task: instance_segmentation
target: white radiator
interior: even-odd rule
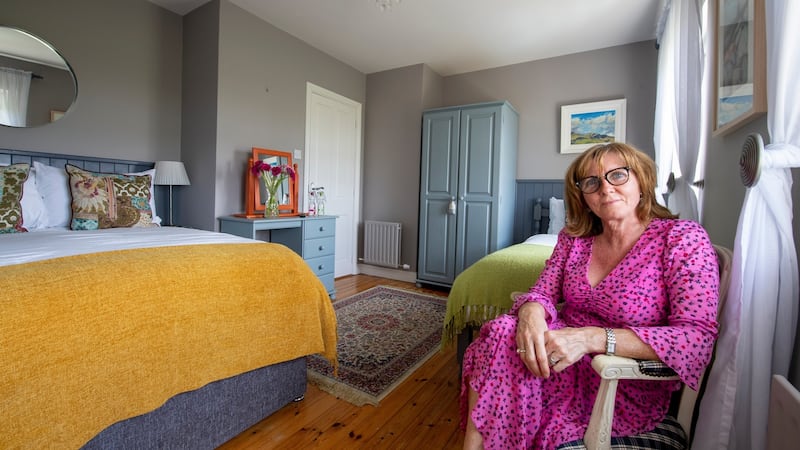
[[[364,263],[395,268],[400,268],[401,248],[402,224],[395,222],[365,221],[364,234]]]

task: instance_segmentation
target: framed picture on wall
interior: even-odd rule
[[[625,141],[626,125],[626,99],[620,99],[579,104],[561,106],[561,138],[560,153],[564,154],[575,153],[580,153],[594,145],[604,143]]]
[[[734,130],[766,112],[766,52],[764,10],[764,0],[714,0],[716,30],[715,37],[715,78],[714,135],[721,135]]]

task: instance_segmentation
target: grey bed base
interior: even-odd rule
[[[307,377],[305,356],[297,359],[261,368],[229,378],[213,382],[197,390],[178,394],[154,411],[113,424],[94,437],[82,449],[192,449],[213,449],[226,442],[274,412],[293,401],[302,399],[306,391]],[[37,161],[56,167],[63,167],[67,163],[92,171],[123,173],[152,169],[154,162],[131,161],[16,150],[0,149],[0,164],[6,164]],[[157,186],[155,195],[159,215],[163,215],[168,201],[162,186]]]
[[[107,428],[92,439],[82,448],[86,450],[109,449],[183,449],[190,450],[215,449],[290,402],[301,399],[306,392],[306,359],[302,358],[265,367],[230,378],[211,383],[198,390],[179,394],[171,398],[161,407],[149,413],[119,422]]]

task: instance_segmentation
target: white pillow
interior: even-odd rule
[[[155,169],[150,169],[145,171],[133,173],[125,173],[125,175],[140,176],[149,175],[151,180],[150,187],[150,199],[149,203],[152,214],[152,223],[156,225],[161,225],[161,218],[157,215],[156,210],[154,182],[155,174]]]
[[[44,227],[46,223],[46,210],[41,196],[38,191],[35,176],[35,168],[31,166],[28,177],[23,185],[23,196],[20,202],[23,219],[23,225],[29,232]]]
[[[552,196],[549,200],[549,219],[548,234],[558,234],[565,225],[565,208],[563,199],[558,199]]]
[[[67,174],[64,168],[53,167],[34,161],[34,166],[37,188],[43,200],[44,207],[47,211],[45,224],[44,228],[59,227],[68,227],[71,220],[71,195],[70,193]]]
[[[528,244],[547,245],[545,246],[555,247],[557,240],[557,235],[551,234],[537,234],[532,236],[531,236],[524,241],[524,243]]]

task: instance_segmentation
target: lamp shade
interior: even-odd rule
[[[155,176],[153,181],[155,185],[191,185],[183,163],[179,161],[157,161],[155,164]]]

